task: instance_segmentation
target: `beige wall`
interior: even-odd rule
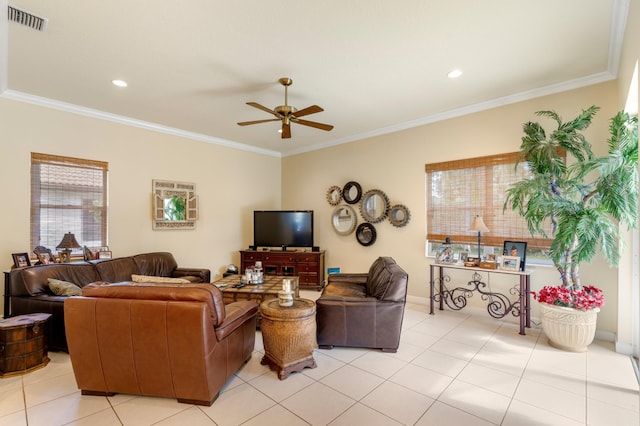
[[[327,266],[340,266],[344,272],[366,271],[373,259],[380,255],[390,255],[409,272],[409,294],[418,297],[428,297],[428,266],[434,259],[425,257],[425,181],[424,164],[429,163],[515,151],[519,150],[522,122],[536,119],[535,110],[553,109],[566,119],[572,118],[585,108],[595,103],[602,108],[588,132],[597,154],[605,153],[608,119],[615,114],[617,105],[616,82],[610,82],[556,95],[544,97],[415,128],[334,147],[284,158],[282,164],[283,207],[313,209],[315,213],[317,244],[327,251]],[[351,180],[359,182],[365,190],[377,188],[383,190],[389,197],[392,205],[398,203],[405,204],[411,212],[411,222],[404,228],[395,228],[387,221],[375,225],[378,236],[377,242],[369,247],[359,246],[354,235],[340,236],[331,230],[330,218],[333,210],[324,197],[330,185],[341,186]],[[601,258],[583,267],[582,274],[585,283],[596,283],[604,289],[610,309],[604,309],[598,319],[598,328],[612,333],[616,331],[617,269],[607,267]],[[551,268],[533,267],[532,289],[558,282],[558,273]],[[508,287],[508,283],[493,275],[490,281],[495,290]],[[471,301],[477,305],[482,303],[478,296]]]
[[[11,253],[32,251],[29,245],[30,185],[30,152],[37,152],[105,161],[109,162],[109,245],[115,257],[151,251],[169,251],[174,253],[179,265],[210,268],[214,274],[223,272],[230,263],[239,264],[238,250],[252,243],[253,209],[278,209],[281,203],[280,184],[280,158],[243,151],[190,140],[0,98],[0,159],[0,181],[4,182],[4,201],[0,216],[0,258],[5,271],[12,265]],[[200,206],[200,217],[195,230],[173,230],[153,231],[151,221],[151,191],[152,179],[176,180],[196,183]]]

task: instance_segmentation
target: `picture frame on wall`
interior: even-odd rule
[[[19,268],[24,267],[31,266],[31,264],[28,253],[24,252],[26,253],[13,253],[12,255],[14,263],[14,268]]]
[[[503,256],[516,256],[520,258],[520,262],[518,271],[524,271],[526,266],[526,260],[527,242],[519,241],[514,241],[506,240],[503,244]]]
[[[503,256],[502,259],[500,266],[500,269],[508,271],[512,271],[516,272],[519,271],[519,266],[521,261],[519,257],[517,256]]]

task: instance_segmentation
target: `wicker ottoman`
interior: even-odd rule
[[[47,322],[52,315],[45,313],[35,313],[11,317],[0,321],[0,377],[8,377],[29,372],[47,365],[49,361],[46,338]]]
[[[278,299],[264,301],[260,306],[262,318],[261,327],[265,354],[261,361],[261,365],[268,365],[273,370],[278,372],[279,379],[283,380],[292,372],[298,372],[307,367],[315,369],[316,365],[313,355],[313,350],[317,347],[316,338],[315,303],[311,300],[296,298],[291,307],[280,307]]]

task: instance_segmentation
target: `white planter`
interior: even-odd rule
[[[539,303],[541,315],[541,320],[543,331],[548,338],[551,346],[564,350],[574,352],[585,352],[588,346],[593,340],[595,335],[597,315],[600,309],[598,308],[586,311],[543,303]]]

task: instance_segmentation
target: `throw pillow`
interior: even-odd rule
[[[59,296],[80,296],[82,293],[81,287],[73,283],[68,282],[61,280],[50,278],[48,278],[48,285],[53,294]]]
[[[179,284],[190,283],[190,281],[186,279],[178,278],[167,277],[153,276],[140,275],[132,274],[132,281],[138,283],[172,283]]]

